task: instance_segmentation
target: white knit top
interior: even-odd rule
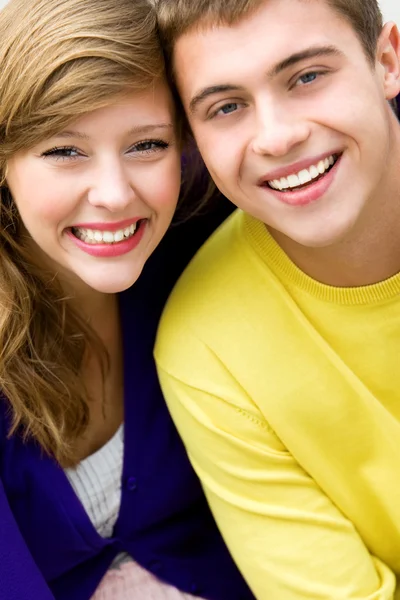
[[[66,474],[75,492],[98,533],[105,538],[111,537],[119,512],[121,500],[121,483],[123,463],[123,437],[124,429],[122,424],[112,438],[96,452],[80,462],[75,468],[66,469]]]

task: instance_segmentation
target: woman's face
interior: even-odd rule
[[[137,280],[145,263],[166,232],[175,210],[180,186],[180,151],[174,125],[174,110],[172,98],[166,84],[161,82],[145,91],[132,93],[115,100],[105,108],[95,110],[79,118],[64,130],[32,148],[17,153],[8,163],[7,182],[25,228],[31,239],[32,251],[38,261],[46,265],[76,286],[83,284],[100,292],[113,293],[126,289]]]

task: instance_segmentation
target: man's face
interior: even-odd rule
[[[395,38],[385,29],[379,42],[376,66],[369,62],[351,25],[324,2],[296,0],[267,0],[258,11],[233,26],[194,28],[178,39],[174,51],[174,68],[181,97],[200,151],[209,170],[218,187],[234,204],[300,244],[312,247],[327,246],[348,238],[363,219],[370,206],[388,192],[389,168],[395,140],[393,129],[396,124],[387,101],[399,92],[397,77],[387,72],[397,63]]]

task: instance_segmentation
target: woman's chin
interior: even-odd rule
[[[114,294],[122,292],[128,289],[135,284],[141,274],[132,271],[129,275],[118,277],[113,276],[108,277],[96,278],[88,277],[90,278],[82,278],[82,282],[84,283],[94,291],[99,293],[108,294]]]

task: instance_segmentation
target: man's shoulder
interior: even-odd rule
[[[208,356],[208,351],[219,353],[219,347],[229,345],[236,336],[232,336],[233,330],[236,335],[241,328],[258,319],[257,310],[253,310],[252,300],[254,296],[252,282],[258,277],[251,259],[252,251],[243,233],[245,215],[240,211],[235,211],[209,239],[198,252],[177,283],[165,307],[159,326],[156,345],[156,355],[159,363],[168,364],[186,360],[191,356]]]

